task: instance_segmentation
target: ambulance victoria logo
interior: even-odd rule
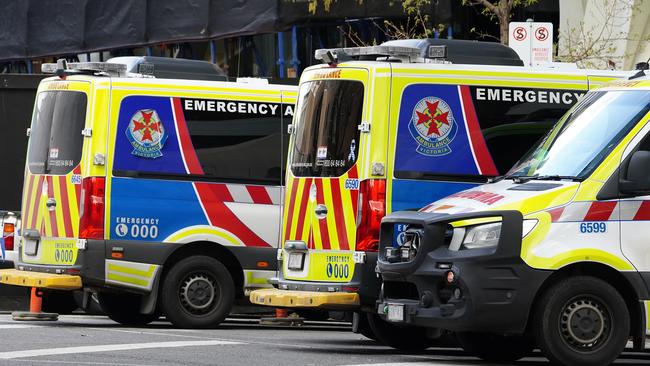
[[[134,149],[131,154],[146,158],[156,158],[163,155],[161,151],[166,141],[168,136],[162,123],[156,111],[151,109],[138,110],[132,117],[126,131],[126,135]]]
[[[449,145],[453,140],[456,134],[458,128],[453,116],[451,109],[445,101],[436,97],[427,97],[422,99],[415,105],[409,126],[409,131],[418,144],[416,151],[422,155],[433,156],[440,156],[448,154],[451,152]]]

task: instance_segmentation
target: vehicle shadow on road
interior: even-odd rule
[[[534,366],[549,365],[549,361],[537,350],[527,357],[516,362],[508,363],[489,363],[469,355],[459,348],[432,348],[422,351],[403,351],[386,347],[375,341],[369,339],[353,340],[348,339],[323,341],[306,339],[301,339],[301,343],[312,343],[324,346],[336,346],[336,354],[346,354],[351,356],[378,355],[404,356],[404,358],[391,358],[391,363],[400,362],[406,362],[411,363],[415,366],[431,364],[440,365],[501,365]],[[650,351],[642,353],[636,352],[624,352],[614,364],[646,366],[650,363]],[[302,349],[301,352],[319,354],[323,352],[323,348],[315,347],[311,349]]]

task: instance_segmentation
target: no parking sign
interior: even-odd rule
[[[535,66],[552,62],[553,32],[553,24],[546,22],[511,22],[509,25],[509,46],[518,53],[526,66]]]

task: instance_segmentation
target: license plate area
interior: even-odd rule
[[[404,305],[402,304],[388,304],[388,312],[387,317],[389,321],[398,322],[403,322],[404,320]]]
[[[302,270],[304,266],[305,254],[304,252],[290,252],[288,256],[288,264],[287,266],[289,270]]]
[[[37,240],[25,239],[24,246],[25,244],[24,251],[25,255],[34,256],[36,255],[38,250],[39,240]]]

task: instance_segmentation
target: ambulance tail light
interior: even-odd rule
[[[3,236],[5,248],[5,250],[14,250],[14,235],[15,227],[13,223],[5,223],[3,226]]]
[[[105,197],[105,177],[89,177],[82,180],[80,218],[79,237],[85,239],[104,239],[104,233]]]
[[[382,179],[372,179],[362,181],[360,185],[357,218],[357,226],[356,251],[369,251],[373,252],[378,251],[379,245],[379,236],[381,220],[385,215],[386,184],[386,180]]]

